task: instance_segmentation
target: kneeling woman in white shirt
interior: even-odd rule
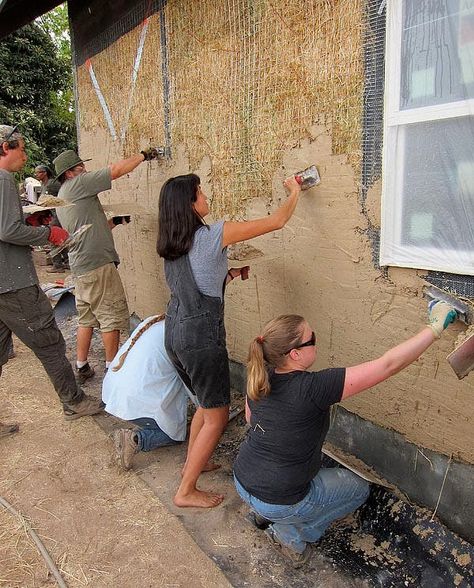
[[[114,431],[113,437],[120,465],[127,470],[131,468],[133,456],[140,451],[150,451],[156,448],[179,443],[185,440],[186,435],[188,390],[182,382],[166,353],[164,342],[164,315],[149,317],[139,324],[130,337],[119,350],[108,370],[103,382],[102,396],[107,412],[124,420],[130,421],[136,425],[137,429],[122,428]]]

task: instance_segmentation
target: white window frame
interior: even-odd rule
[[[448,263],[442,260],[438,261],[440,249],[431,247],[419,247],[412,245],[401,245],[402,221],[402,207],[396,204],[396,200],[400,201],[403,186],[404,166],[404,138],[403,125],[473,115],[474,111],[474,99],[459,101],[409,109],[400,110],[400,93],[401,73],[403,0],[388,0],[386,7],[387,12],[385,70],[383,150],[382,154],[382,194],[381,217],[380,266],[395,266],[447,272],[463,275],[474,275],[474,243],[466,243],[466,249],[463,261],[459,261],[461,251],[442,249],[444,260],[451,258],[454,263]],[[396,253],[403,247],[403,259]],[[389,241],[387,234],[396,236]],[[390,132],[400,126],[398,133]],[[397,157],[391,156],[395,149]]]

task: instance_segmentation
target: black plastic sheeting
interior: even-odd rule
[[[414,587],[445,588],[449,586],[468,588],[474,586],[474,547],[447,529],[436,519],[432,520],[429,512],[402,501],[391,492],[379,486],[373,486],[368,500],[358,511],[353,525],[334,526],[323,538],[317,546],[339,568],[353,577],[362,579],[372,586],[383,588]],[[325,456],[323,462],[326,467],[331,467],[335,463]]]
[[[122,36],[135,28],[146,18],[159,11],[166,4],[166,0],[141,0],[137,1],[117,0],[92,0],[85,2],[78,0],[69,0],[68,4],[71,34],[73,45],[73,61],[76,66],[82,65],[87,59],[104,50]]]

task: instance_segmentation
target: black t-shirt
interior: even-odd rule
[[[253,496],[267,503],[274,504],[295,504],[303,499],[308,492],[310,483],[320,469],[321,449],[329,427],[329,410],[331,405],[341,400],[345,378],[345,368],[335,368],[314,372],[297,371],[284,374],[271,374],[270,379],[271,392],[268,396],[256,402],[248,399],[249,407],[252,413],[249,432],[239,451],[234,467],[234,472],[241,485]]]

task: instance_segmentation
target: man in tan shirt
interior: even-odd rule
[[[107,369],[118,351],[120,330],[129,328],[129,313],[124,290],[117,268],[119,259],[108,222],[97,193],[111,189],[112,181],[134,170],[140,163],[162,157],[161,153],[154,148],[149,148],[139,154],[112,164],[105,168],[87,173],[83,160],[73,151],[69,150],[62,153],[54,160],[55,170],[61,186],[57,197],[74,205],[57,211],[59,222],[69,233],[73,233],[86,223],[91,225],[84,237],[69,248],[69,264],[75,279],[75,291],[78,316],[77,349],[77,380],[82,383],[95,374],[94,369],[88,364],[88,356],[94,327],[100,329],[105,352]]]

